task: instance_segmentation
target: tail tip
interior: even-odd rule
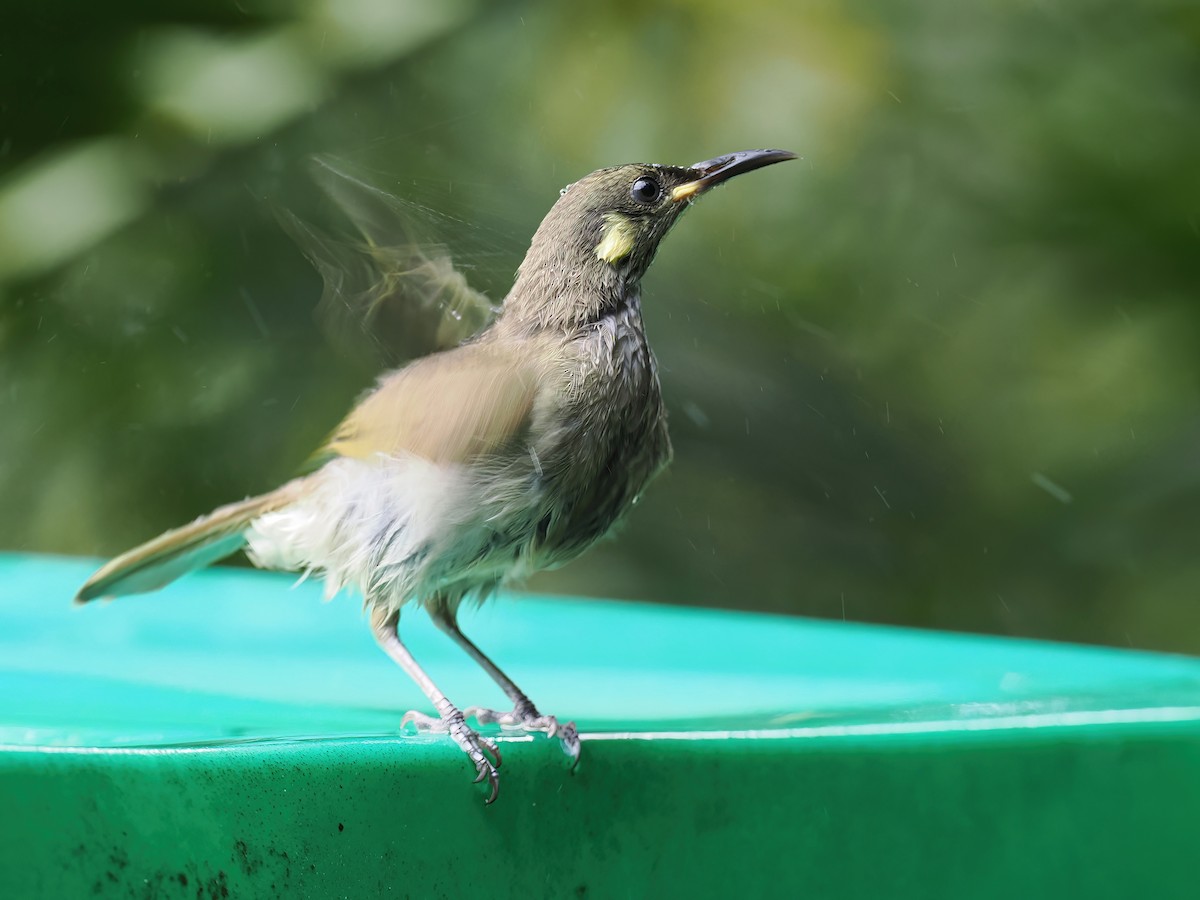
[[[80,588],[75,595],[72,601],[72,605],[78,607],[84,606],[93,601],[104,596],[98,591],[93,583],[89,581]]]

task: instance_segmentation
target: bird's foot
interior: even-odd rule
[[[446,721],[440,717],[434,716],[415,710],[408,710],[401,719],[400,727],[403,731],[407,725],[412,725],[417,733],[429,733],[433,734],[448,733],[449,727]]]
[[[502,757],[495,742],[481,736],[466,725],[463,713],[455,709],[443,717],[435,717],[416,711],[408,711],[401,720],[401,729],[412,723],[419,733],[447,733],[471,760],[477,771],[476,784],[486,780],[490,788],[490,794],[484,804],[490,804],[496,800],[499,785],[498,770],[501,765]]]
[[[497,724],[504,730],[545,733],[549,737],[559,737],[563,750],[571,759],[572,770],[578,764],[581,748],[580,738],[574,722],[561,723],[554,717],[540,714],[532,704],[518,704],[513,710],[504,712],[478,707],[468,707],[463,714],[468,718],[474,718],[479,725]]]

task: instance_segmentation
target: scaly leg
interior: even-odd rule
[[[457,612],[444,603],[429,604],[429,613],[435,625],[453,640],[484,669],[515,705],[512,711],[500,712],[479,707],[468,707],[464,714],[482,724],[499,724],[503,728],[516,728],[527,732],[538,731],[560,739],[564,752],[571,757],[573,769],[578,763],[581,747],[577,730],[573,721],[561,725],[555,717],[542,715],[519,687],[497,666],[462,632],[457,623]]]
[[[428,697],[440,716],[440,720],[433,720],[421,713],[410,712],[404,717],[404,721],[435,723],[439,726],[438,730],[445,730],[472,761],[478,773],[475,782],[488,781],[491,791],[486,803],[491,804],[498,795],[498,769],[501,763],[501,756],[494,742],[482,737],[466,725],[464,714],[452,704],[425,673],[399,639],[398,630],[399,611],[375,609],[371,613],[371,626],[376,640],[385,653],[406,672]]]

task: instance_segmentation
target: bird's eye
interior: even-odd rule
[[[658,181],[650,177],[640,177],[632,184],[631,195],[639,203],[650,204],[657,202],[662,195],[662,189]]]

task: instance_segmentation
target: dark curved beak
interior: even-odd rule
[[[671,199],[676,202],[690,199],[737,175],[779,162],[798,158],[796,154],[789,151],[774,149],[762,149],[736,152],[694,164],[688,170],[695,175],[695,179],[674,188],[671,193]]]

